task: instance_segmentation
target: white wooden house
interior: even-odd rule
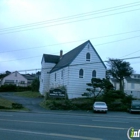
[[[16,71],[12,73],[11,73],[3,78],[1,82],[1,85],[6,85],[4,84],[10,85],[8,84],[13,84],[17,86],[27,86],[27,79],[18,72]]]
[[[126,77],[124,80],[124,92],[128,94],[129,95],[131,95],[136,98],[140,99],[140,74],[135,74],[131,75],[131,77]],[[116,90],[119,90],[119,82],[116,80],[112,78],[111,77],[111,81],[114,86]]]
[[[100,78],[105,78],[106,68],[106,67],[99,55],[93,46],[90,41],[86,41],[86,42],[80,45],[74,49],[63,55],[62,53],[64,52],[60,51],[60,56],[47,54],[43,54],[42,60],[41,63],[42,67],[40,79],[40,87],[39,91],[43,96],[47,92],[52,88],[56,88],[61,86],[65,86],[67,90],[68,97],[69,99],[74,98],[81,97],[84,92],[86,92],[87,85],[85,84],[91,82],[91,78],[95,77]]]

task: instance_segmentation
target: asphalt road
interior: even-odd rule
[[[39,140],[128,140],[127,136],[127,132],[130,127],[132,127],[136,130],[140,129],[140,114],[132,114],[121,112],[108,112],[107,114],[87,112],[88,111],[71,111],[73,110],[65,111],[52,111],[46,110],[40,107],[39,104],[42,100],[42,98],[31,98],[19,97],[15,96],[11,93],[1,93],[0,96],[4,97],[11,100],[21,103],[26,107],[30,109],[30,112],[5,112],[0,111],[0,140],[32,140],[30,139]],[[140,138],[133,138],[133,140],[140,139]]]
[[[128,140],[127,135],[127,131],[130,127],[134,127],[136,129],[140,129],[140,115],[138,114],[132,114],[117,112],[110,112],[106,114],[98,113],[84,112],[62,111],[46,111],[48,112],[41,113],[37,113],[29,112],[31,113],[23,112],[0,112],[0,139],[3,140],[32,140],[30,139],[37,140]]]

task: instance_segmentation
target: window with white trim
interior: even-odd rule
[[[90,61],[90,54],[89,51],[86,55],[86,61]]]
[[[92,73],[92,78],[96,78],[96,70],[93,70]]]
[[[84,73],[83,69],[80,69],[79,72],[79,78],[83,78]]]

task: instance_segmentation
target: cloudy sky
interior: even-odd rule
[[[44,53],[51,54],[59,55],[60,50],[63,50],[63,53],[65,53],[76,47],[89,39],[101,57],[104,62],[110,58],[131,58],[126,60],[126,61],[130,62],[136,73],[140,73],[140,54],[140,0],[119,0],[115,1],[109,0],[0,0],[0,73],[7,71],[5,70],[13,71],[18,70],[22,70],[28,73],[28,70],[32,70],[32,72],[36,72],[36,69],[41,68],[41,58]]]

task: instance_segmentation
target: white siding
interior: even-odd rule
[[[41,95],[45,95],[45,93],[49,91],[50,76],[50,72],[49,74],[50,70],[56,65],[53,63],[45,63],[44,58],[42,61],[42,66],[40,80],[40,84],[39,93],[40,91]]]
[[[40,93],[43,94],[51,88],[56,88],[60,86],[65,86],[67,90],[69,100],[71,98],[81,97],[84,92],[86,92],[87,85],[86,84],[90,82],[91,82],[92,75],[92,71],[95,70],[96,70],[96,77],[99,78],[105,78],[105,75],[106,69],[98,56],[89,43],[89,47],[88,44],[79,54],[70,65],[70,66],[64,68],[56,71],[52,73],[49,74],[51,75],[47,75],[47,71],[50,71],[51,69],[55,64],[49,64],[44,63],[44,59],[42,62],[42,68],[48,68],[46,69],[42,69],[40,81]],[[84,74],[83,78],[79,78],[79,70],[82,69],[84,70]],[[89,53],[90,53],[90,60],[86,61],[86,54]],[[61,78],[61,73],[63,70],[63,78]],[[51,67],[49,70],[48,67]],[[56,80],[55,77],[55,73],[56,75]],[[42,81],[43,79],[43,83]]]
[[[2,85],[6,84],[6,81],[13,81],[12,85],[13,84],[14,84],[18,86],[27,86],[27,79],[19,73],[18,72],[14,72],[8,75],[9,76],[4,77],[2,81]]]
[[[140,84],[135,82],[136,83],[133,82],[134,85],[132,89],[132,83],[126,81],[128,80],[124,79],[124,85],[125,83],[124,88],[124,92],[128,94],[128,95],[132,95],[133,97],[138,98],[140,99]],[[116,91],[117,90],[119,90],[119,83],[116,83]],[[115,83],[114,83],[111,81],[113,84],[115,87]]]
[[[56,88],[62,86],[63,86],[67,87],[68,83],[68,67],[61,69],[52,73],[51,72],[50,79],[50,88]],[[61,73],[63,70],[63,78],[61,77]],[[56,81],[55,78],[55,73],[56,75]]]
[[[105,68],[100,60],[97,55],[91,47],[91,45],[89,49],[88,48],[88,44],[79,54],[71,64],[69,67],[69,76],[68,74],[69,79],[67,87],[68,97],[71,98],[81,97],[84,92],[86,92],[87,85],[85,84],[91,82],[92,75],[92,71],[95,70],[96,70],[96,77],[99,78],[105,78],[105,73],[106,69]],[[84,74],[83,78],[79,78],[79,70],[82,69],[84,70]],[[89,51],[92,59],[90,61],[86,61],[86,55]],[[98,62],[100,63],[97,63]]]

